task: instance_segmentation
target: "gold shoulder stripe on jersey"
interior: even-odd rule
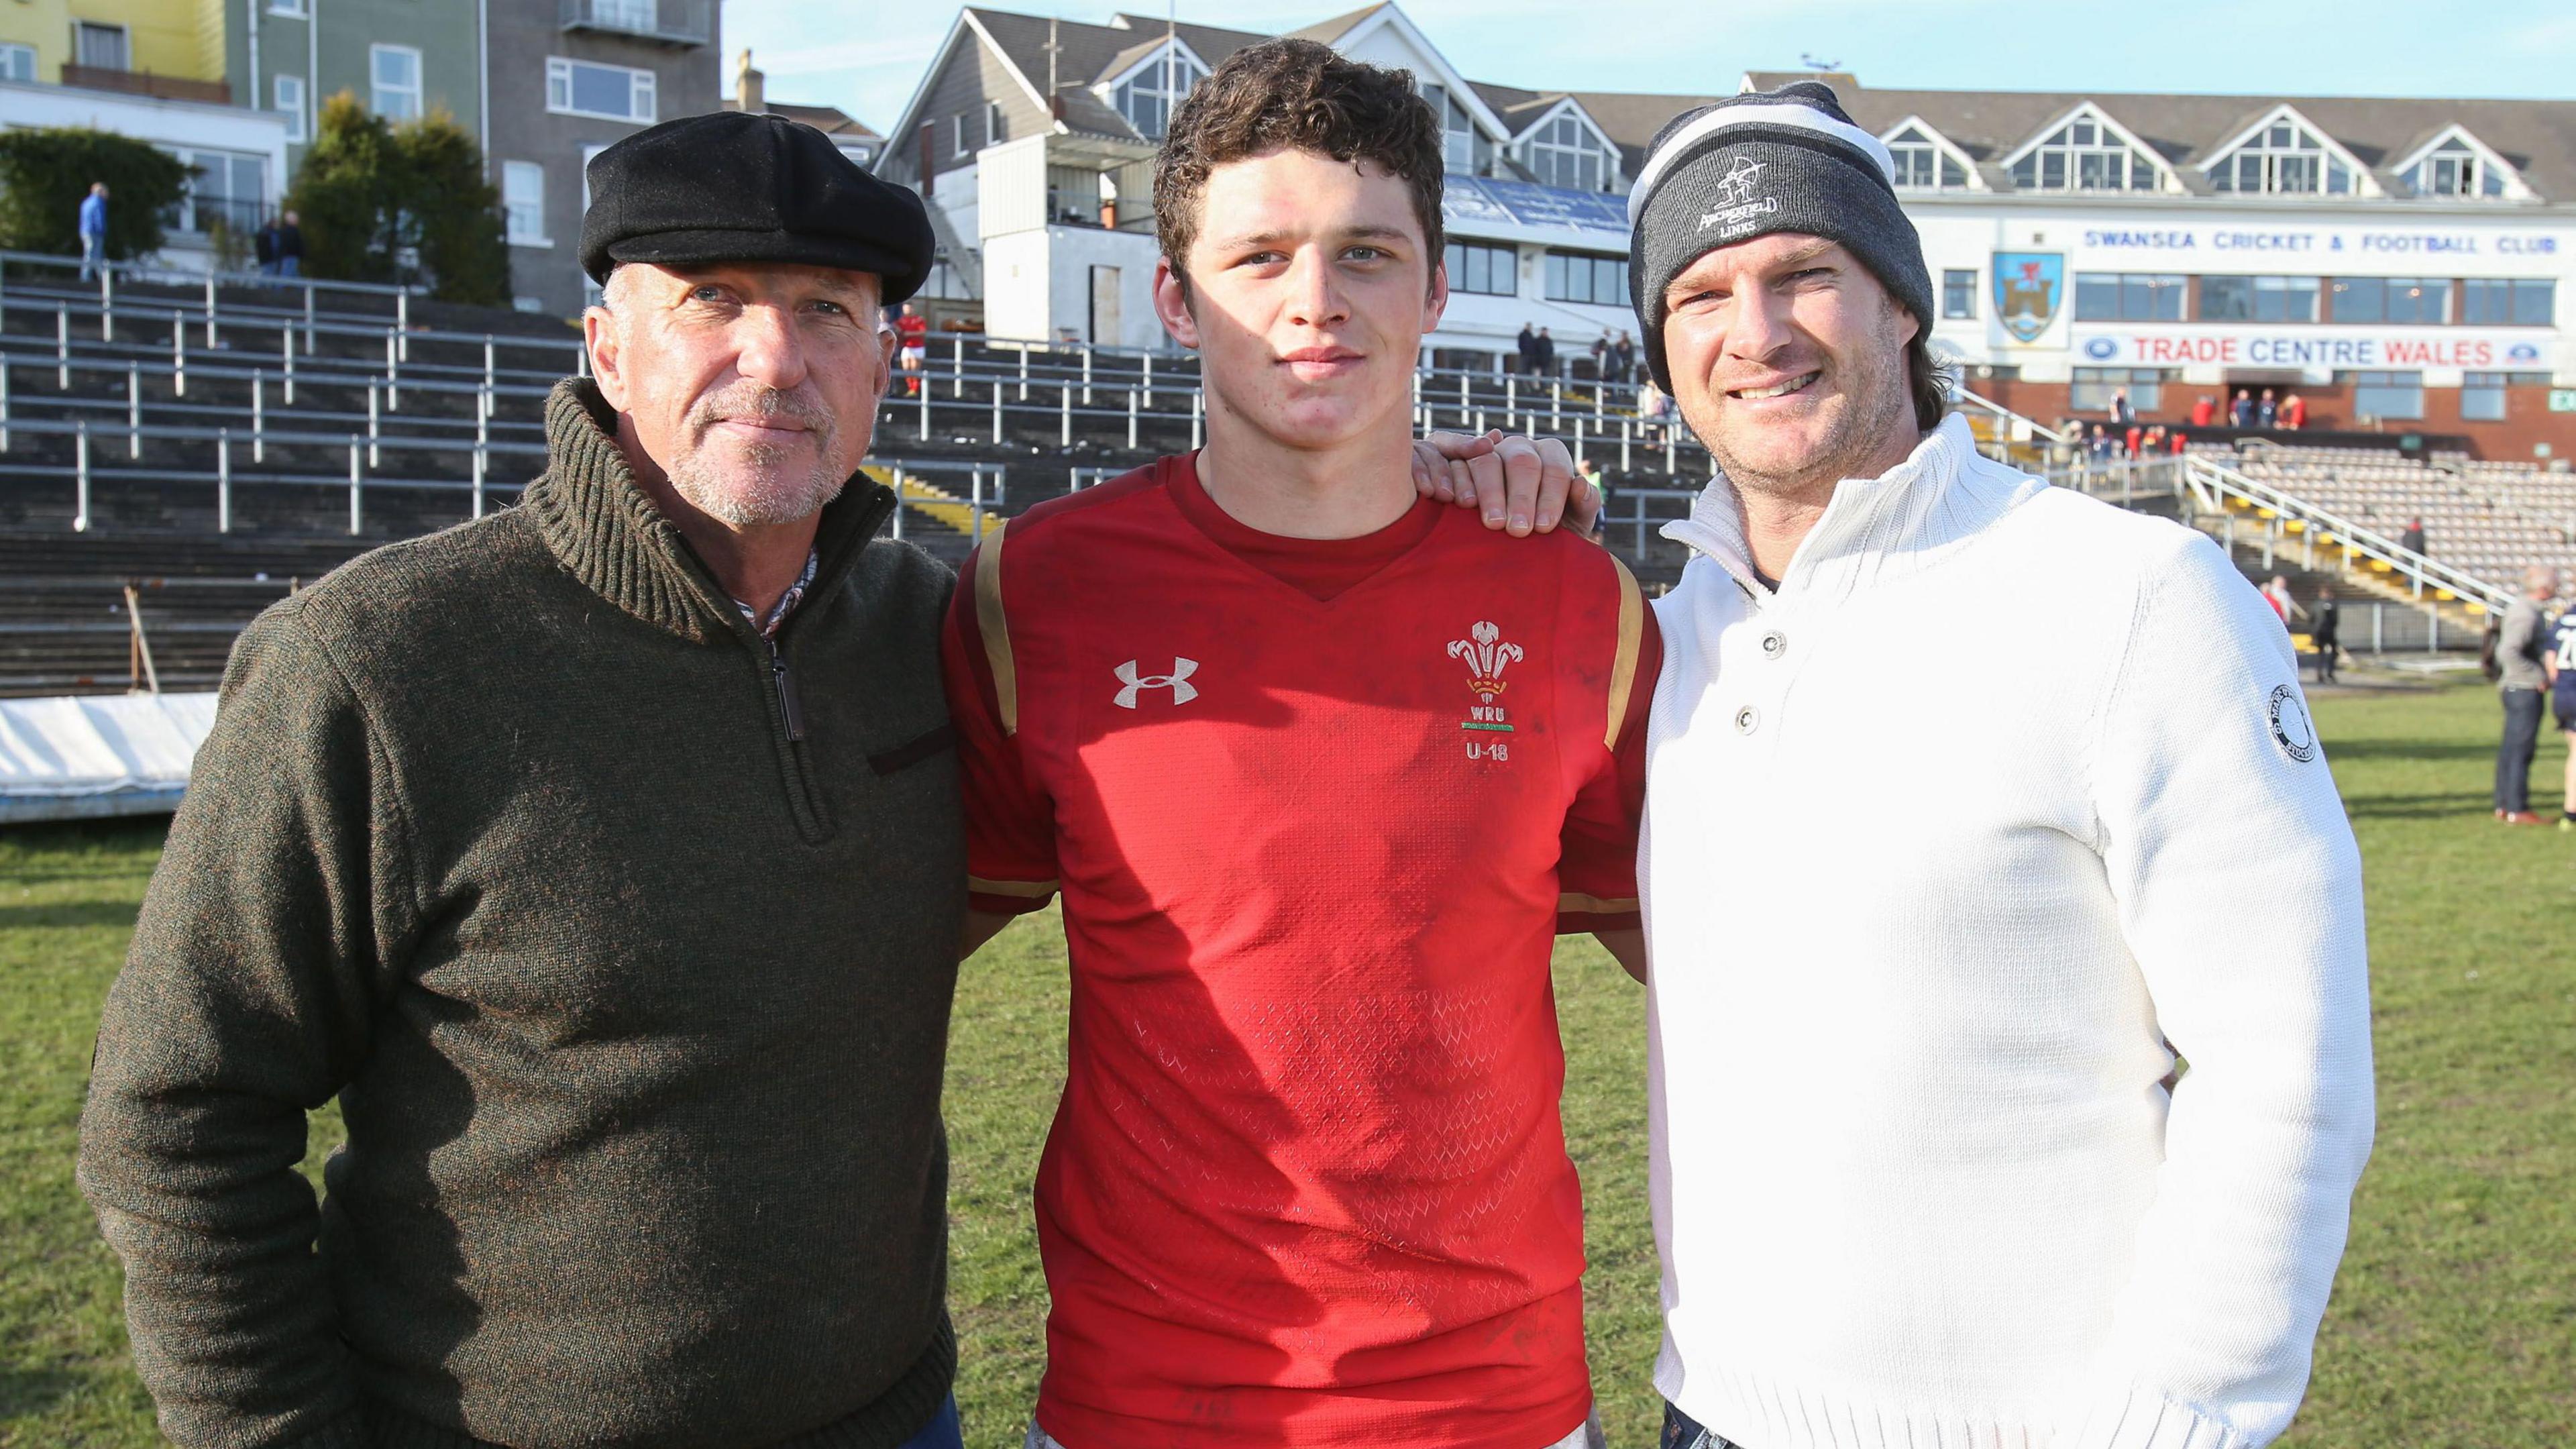
[[[1001,566],[1008,520],[996,520],[978,551],[975,563],[976,620],[994,683],[997,707],[1005,736],[1017,734],[1016,673],[1002,594]]]
[[[1640,908],[1640,900],[1602,898],[1586,894],[1568,892],[1560,895],[1558,910],[1560,914],[1621,914],[1637,912]]]
[[[1623,562],[1611,555],[1619,592],[1617,645],[1609,686],[1605,747],[1616,750],[1634,686],[1642,645],[1644,602],[1637,582]]]
[[[1057,893],[1060,887],[1060,880],[1035,882],[997,881],[969,875],[969,893],[1027,898],[1040,898]]]

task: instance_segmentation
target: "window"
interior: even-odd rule
[[[2074,368],[2069,397],[2070,406],[2077,411],[2106,412],[2111,410],[2115,393],[2125,390],[2133,409],[2142,417],[2161,410],[2161,389],[2164,373],[2154,369],[2094,368]]]
[[[2083,191],[2153,190],[2160,184],[2156,166],[2150,157],[2132,147],[2089,111],[2077,116],[2013,163],[2011,170],[2016,186],[2026,190]]]
[[[306,0],[267,0],[267,12],[272,15],[293,18],[305,18],[308,14]]]
[[[2470,372],[2464,374],[2459,399],[2460,417],[2465,421],[2502,421],[2507,415],[2506,388],[2510,380],[2510,374]]]
[[[608,147],[600,144],[589,144],[582,147],[582,204],[585,214],[591,203],[592,197],[589,184],[588,169],[592,161]]]
[[[508,242],[517,245],[549,246],[550,242],[546,236],[544,208],[545,174],[542,166],[533,162],[511,160],[502,162],[502,189]]]
[[[84,67],[122,71],[130,68],[128,33],[124,26],[82,21],[75,23],[75,43],[76,63]]]
[[[2492,164],[2473,147],[2455,135],[2434,148],[2403,175],[2411,190],[2418,196],[2469,199],[2495,199],[2505,196],[2505,179],[2502,169]]]
[[[33,47],[20,44],[0,44],[0,80],[31,82],[36,79],[37,53]]]
[[[2554,279],[2469,279],[2462,283],[2462,321],[2472,325],[2548,326],[2554,324]]]
[[[1455,292],[1509,296],[1517,293],[1517,251],[1511,247],[1452,241],[1447,244],[1445,258],[1450,288]]]
[[[2354,387],[2354,411],[2364,417],[2396,420],[2415,420],[2423,417],[2423,386],[2421,372],[2357,372],[2348,375]]]
[[[2080,321],[2182,321],[2187,278],[2179,275],[2078,273],[2076,280],[2076,319]]]
[[[551,112],[649,124],[656,119],[656,78],[654,72],[550,57],[547,63],[547,109]]]
[[[1545,297],[1549,300],[1590,303],[1608,306],[1627,306],[1630,302],[1628,261],[1627,257],[1551,251],[1545,257]]]
[[[1978,273],[1974,270],[1953,269],[1943,271],[1943,303],[1942,314],[1945,319],[1973,319],[1976,315],[1974,303]]]
[[[2271,122],[2238,149],[2220,160],[2209,172],[2213,188],[2221,192],[2346,195],[2355,190],[2354,170],[2308,129],[2284,117]]]
[[[1525,147],[1525,160],[1535,178],[1544,185],[1595,192],[1615,191],[1619,172],[1616,159],[1581,119],[1571,114],[1562,114],[1535,130]]]
[[[2314,323],[2319,320],[2320,279],[2309,277],[2265,277],[2207,276],[2200,279],[2199,320]]]
[[[304,77],[292,75],[278,75],[273,78],[272,109],[286,118],[287,140],[292,143],[304,143],[309,136]]]
[[[393,121],[416,119],[422,114],[421,53],[416,48],[381,44],[370,45],[371,75],[371,108],[378,115]]]
[[[951,132],[951,156],[956,157],[966,157],[969,153],[966,128],[967,113],[959,112],[952,117]]]
[[[1114,106],[1146,138],[1159,140],[1167,130],[1170,112],[1208,72],[1175,47],[1167,47],[1114,91]]]
[[[1446,169],[1476,175],[1480,169],[1481,137],[1464,105],[1441,84],[1422,81],[1419,91],[1440,121],[1443,129],[1443,160]]]
[[[2449,279],[2387,278],[2339,278],[2333,284],[2333,320],[2338,323],[2378,323],[2416,325],[2438,325],[2449,322]]]
[[[1967,173],[1961,163],[1916,127],[1908,126],[1887,142],[1895,167],[1895,183],[1899,188],[1933,190],[1958,189],[1967,186]]]
[[[999,144],[1005,138],[1005,127],[1002,109],[997,102],[987,101],[985,109],[985,145]]]
[[[178,160],[194,168],[178,210],[177,226],[180,231],[206,234],[219,223],[237,235],[246,237],[257,231],[266,219],[265,160],[261,155],[202,149],[180,149],[175,152]]]

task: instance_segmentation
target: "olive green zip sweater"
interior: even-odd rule
[[[631,479],[594,386],[564,383],[548,402],[550,468],[514,510],[364,556],[267,612],[244,634],[100,1029],[79,1177],[125,1267],[134,1358],[179,1446],[879,1449],[908,1439],[945,1401],[955,1360],[944,1300],[945,1150],[938,1099],[964,887],[962,828],[935,642],[951,574],[912,546],[873,538],[893,498],[862,478],[821,516],[819,576],[771,650]],[[307,1112],[338,1096],[349,1128],[319,1209],[299,1173]]]

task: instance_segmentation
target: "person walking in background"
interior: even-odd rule
[[[304,248],[300,230],[298,214],[292,210],[283,211],[276,233],[277,275],[284,279],[295,279],[299,277]]]
[[[1556,375],[1556,346],[1547,327],[1540,326],[1533,346],[1537,374],[1543,377],[1552,378]]]
[[[900,341],[900,364],[906,376],[906,396],[918,396],[923,386],[922,374],[926,360],[927,320],[913,303],[905,302],[895,322]]]
[[[2552,703],[2557,722],[2567,745],[2562,813],[2557,827],[2562,831],[2576,831],[2576,606],[2562,611],[2550,628],[2542,660],[2544,673],[2551,686]]]
[[[1518,370],[1524,374],[1536,373],[1538,356],[1537,337],[1532,324],[1525,322],[1518,335],[1516,344],[1519,361]]]
[[[2190,424],[2195,427],[2208,427],[2213,425],[2217,416],[2216,404],[2213,398],[2207,395],[2202,395],[2197,399],[2190,412]]]
[[[2420,517],[2411,518],[2401,535],[2401,547],[2412,553],[2424,556],[2427,552],[2426,535],[2423,523]]]
[[[2258,591],[2286,629],[2292,626],[2294,618],[2305,616],[2306,611],[2295,602],[2284,576],[2276,574]]]
[[[2256,406],[2256,425],[2261,428],[2272,428],[2276,423],[2278,416],[2278,404],[2274,390],[2266,387],[2262,392]]]
[[[2255,404],[2248,390],[2240,388],[2236,393],[2230,408],[2230,424],[2239,429],[2249,429],[2255,426]]]
[[[2279,416],[2279,426],[2285,430],[2303,430],[2306,421],[2307,409],[2304,398],[2294,392],[2286,395],[2282,399]]]
[[[1616,380],[1622,384],[1634,383],[1635,375],[1635,343],[1630,333],[1623,329],[1618,334],[1613,350],[1613,363]]]
[[[2311,632],[2316,651],[2317,680],[2320,684],[2335,683],[2339,636],[2340,610],[2332,585],[2324,585],[2319,589],[2312,616]]]
[[[2544,703],[2551,681],[2543,665],[2545,621],[2542,609],[2557,593],[2561,578],[2554,568],[2537,565],[2525,569],[2522,592],[2507,606],[2497,644],[2498,684],[2504,719],[2496,766],[2494,811],[2498,819],[2511,825],[2536,825],[2542,821],[2529,807],[2529,773],[2543,721]]]
[[[78,277],[85,282],[91,280],[95,269],[106,265],[104,251],[107,229],[107,211],[109,188],[105,182],[93,182],[86,196],[78,207],[77,226],[83,259]]]

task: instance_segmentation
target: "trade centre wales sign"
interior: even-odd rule
[[[2554,335],[2530,329],[2475,330],[2458,328],[2307,328],[2273,331],[2240,327],[2223,329],[2164,326],[2094,331],[2079,327],[2071,345],[2075,365],[2193,366],[2204,365],[2268,368],[2387,370],[2453,369],[2519,371],[2549,368]]]

